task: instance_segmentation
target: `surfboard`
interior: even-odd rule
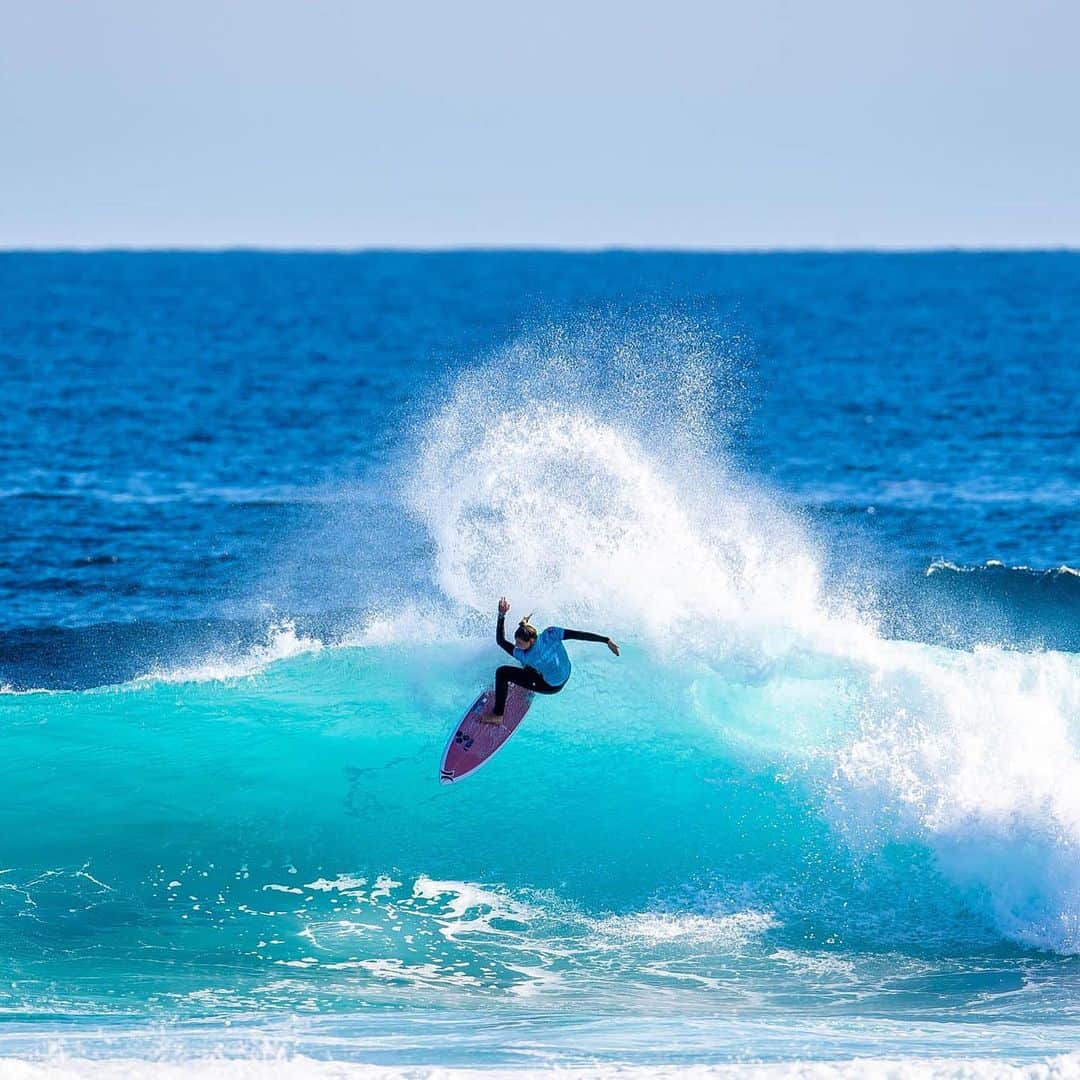
[[[440,780],[443,785],[460,781],[488,762],[509,739],[528,710],[534,694],[512,683],[509,689],[502,723],[498,725],[482,721],[479,717],[491,715],[495,695],[494,686],[483,692],[472,705],[451,735],[442,756],[440,768]]]

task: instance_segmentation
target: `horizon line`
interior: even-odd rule
[[[548,244],[456,244],[290,245],[289,244],[228,244],[159,245],[151,244],[29,245],[0,246],[0,255],[65,254],[313,254],[332,255],[389,254],[439,255],[456,254],[571,254],[772,255],[1010,254],[1080,254],[1080,245],[1068,243],[1050,246],[1037,244],[847,245],[745,245],[735,246],[590,244],[572,245]]]

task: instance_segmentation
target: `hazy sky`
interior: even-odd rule
[[[0,246],[260,246],[323,247],[489,245],[732,247],[973,246],[1080,246],[1080,3],[1042,0],[685,3],[494,2],[369,3],[322,0],[0,0]]]

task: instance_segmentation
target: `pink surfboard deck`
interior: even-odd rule
[[[441,759],[440,780],[443,784],[455,783],[470,775],[489,760],[507,742],[530,707],[533,693],[515,685],[510,685],[502,722],[498,725],[482,721],[479,717],[491,715],[495,696],[493,687],[482,693],[469,709],[450,737]]]

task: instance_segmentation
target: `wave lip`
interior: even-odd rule
[[[1017,649],[1080,652],[1080,571],[1067,564],[1052,568],[1011,565],[995,560],[969,565],[938,558],[927,566],[920,576],[894,598],[890,623],[899,635],[964,647],[994,643]]]
[[[991,559],[982,564],[970,565],[957,564],[945,559],[936,559],[925,570],[925,576],[929,577],[937,573],[972,574],[1010,574],[1026,575],[1040,580],[1080,578],[1080,570],[1064,564],[1054,568],[1041,570],[1025,565],[1008,566],[999,560]]]
[[[272,622],[268,629],[265,642],[253,644],[246,652],[236,655],[223,654],[190,664],[167,668],[156,668],[134,679],[130,685],[137,687],[155,684],[176,684],[210,682],[223,682],[257,675],[273,664],[303,655],[321,652],[326,645],[321,640],[298,632],[293,621],[287,618]]]

